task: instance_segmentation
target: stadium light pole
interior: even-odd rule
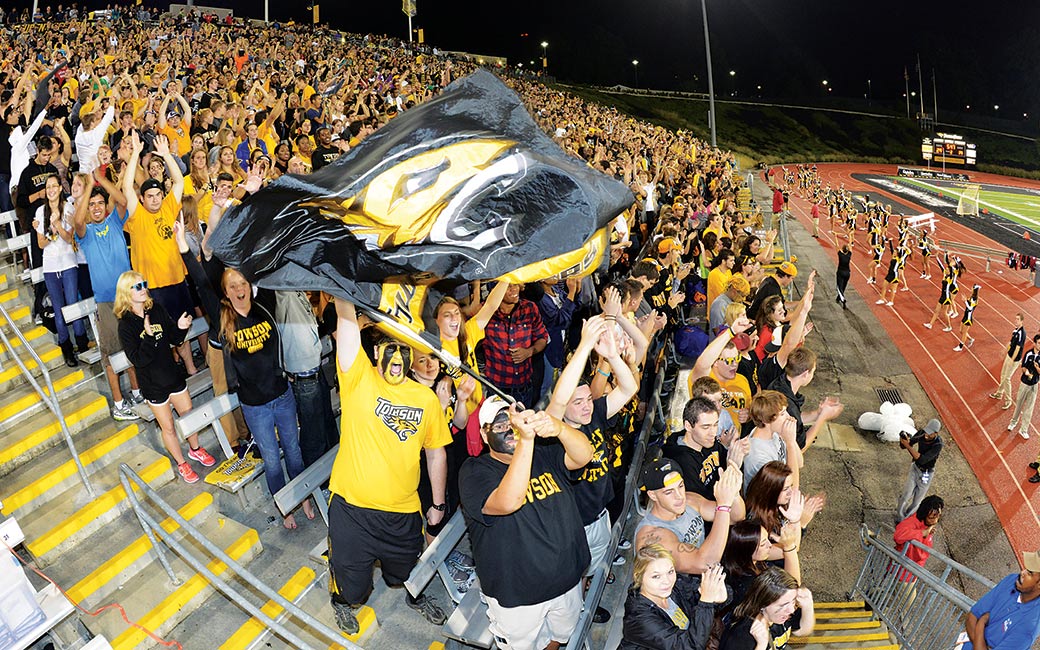
[[[547,41],[542,41],[540,45],[542,46],[543,52],[542,64],[543,70],[547,68],[547,49],[548,45],[549,45]]]
[[[701,0],[705,44],[709,101],[709,120],[711,143],[713,147],[717,147],[715,99],[714,96],[713,79],[710,42],[706,4],[706,0]]]
[[[639,61],[634,59],[632,63],[634,69],[635,77],[635,87],[639,89],[638,74],[638,67]]]

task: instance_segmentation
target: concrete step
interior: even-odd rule
[[[104,560],[76,582],[69,591],[70,596],[79,598],[87,609],[100,607],[113,600],[119,600],[123,597],[117,592],[124,589],[138,575],[153,568],[162,573],[162,569],[156,559],[157,555],[134,514],[128,511],[108,527],[122,525],[132,539],[120,538],[124,544],[117,552]],[[176,511],[207,538],[215,538],[227,524],[228,519],[219,513],[212,494],[208,492],[200,492]],[[180,541],[184,543],[186,534],[176,522],[169,518],[161,520],[161,527]],[[155,515],[159,510],[148,508]],[[104,535],[104,530],[97,535]]]
[[[34,343],[32,345],[41,359],[45,368],[52,372],[56,369],[64,366],[64,360],[60,348],[51,341],[47,340],[40,342],[38,346]],[[0,371],[0,394],[4,394],[14,387],[28,383],[18,364],[13,360],[9,362],[5,360],[3,367]],[[42,373],[36,361],[29,356],[23,355],[22,360],[33,377],[40,378]]]
[[[158,562],[152,562],[123,586],[112,598],[122,604],[128,618],[161,637],[168,636],[178,623],[202,606],[216,591],[211,584],[174,553],[168,551],[167,556],[180,582],[174,586]],[[209,539],[237,562],[247,566],[263,549],[256,531],[230,519],[220,518],[223,523],[210,529]],[[92,632],[106,637],[114,650],[146,649],[155,646],[156,642],[138,628],[128,626],[116,612],[108,611],[99,617],[83,621]],[[206,567],[227,580],[230,576],[227,566],[218,560],[209,560]],[[196,557],[202,558],[209,555],[192,541],[187,543]]]
[[[6,423],[0,434],[0,476],[5,476],[53,447],[65,444],[58,418],[48,409],[43,407],[30,416],[10,424]],[[59,404],[69,431],[74,435],[92,425],[110,418],[107,399],[96,391],[84,390],[65,397],[59,397]],[[34,469],[30,473],[36,476],[38,471]],[[69,459],[67,447],[64,452]],[[31,396],[39,397],[34,391]]]
[[[302,567],[278,589],[278,593],[334,630],[338,631],[329,603],[327,584],[327,571],[318,577],[310,567]],[[261,648],[291,649],[295,647],[266,627],[258,619],[249,618],[220,645],[218,650],[253,650]],[[261,607],[265,614],[274,618],[311,647],[342,647],[329,644],[325,637],[314,634],[310,628],[289,615],[281,606],[271,600]],[[353,635],[341,634],[344,638],[363,646],[379,628],[373,608],[365,606],[358,611],[359,632]]]
[[[48,409],[34,387],[28,384],[23,384],[5,392],[0,398],[0,432],[8,431],[21,421]],[[86,369],[82,367],[72,368],[60,367],[49,373],[54,389],[62,399],[75,392],[88,377]],[[39,384],[43,390],[48,391],[45,381],[40,380]]]
[[[79,472],[65,445],[57,445],[35,458],[30,468],[26,471],[10,473],[2,482],[3,504],[0,513],[7,516],[21,516],[23,510],[40,505],[54,494],[59,493],[80,481]],[[119,425],[108,419],[104,419],[73,436],[82,465],[88,474],[92,474],[115,461],[118,457],[117,452],[142,444],[138,437],[140,430],[137,424]]]
[[[41,564],[45,566],[59,559],[63,552],[72,548],[79,542],[114,519],[122,512],[131,508],[119,479],[118,463],[125,463],[134,469],[153,489],[175,480],[171,461],[165,456],[142,446],[119,455],[112,464],[101,469],[90,478],[96,493],[96,499],[90,500],[83,485],[74,485],[41,506],[26,513],[19,520],[26,538],[26,546],[38,559]]]

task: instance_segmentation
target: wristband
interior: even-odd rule
[[[733,331],[732,326],[727,326],[726,328],[726,332],[728,332],[731,338],[735,336],[735,332]]]
[[[597,367],[596,372],[606,378],[610,378],[610,373],[604,371],[598,368]]]
[[[724,512],[728,513],[732,511],[730,506],[721,505],[716,507],[716,512]]]
[[[783,549],[783,553],[789,553],[797,551],[798,547],[796,546],[789,549]]]

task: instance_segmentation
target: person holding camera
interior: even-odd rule
[[[934,475],[935,465],[944,443],[939,435],[942,425],[939,420],[933,418],[926,424],[925,428],[912,435],[901,433],[900,446],[908,452],[913,459],[897,512],[897,523],[902,521],[917,511],[929,488]]]

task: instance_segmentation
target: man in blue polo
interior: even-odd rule
[[[1013,650],[1030,648],[1040,635],[1040,551],[1023,553],[1023,569],[1020,573],[1007,576],[973,606],[966,619],[965,632],[968,640],[960,646],[961,650]]]

